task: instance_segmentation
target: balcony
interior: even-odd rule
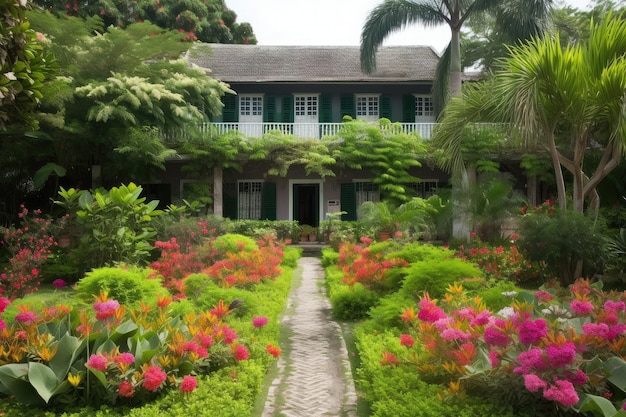
[[[344,125],[343,123],[238,123],[211,123],[210,125],[217,129],[218,134],[223,134],[229,131],[236,130],[250,137],[262,137],[262,135],[270,131],[279,131],[288,134],[304,138],[318,138],[336,135]],[[430,139],[432,131],[436,123],[394,123],[387,128],[398,133],[418,133],[423,139]],[[202,127],[206,128],[210,124],[206,124]]]

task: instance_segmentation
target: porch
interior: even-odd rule
[[[279,131],[285,134],[293,135],[304,138],[318,138],[336,135],[344,125],[343,123],[278,123],[274,122],[252,123],[224,122],[218,122],[203,125],[204,130],[210,126],[215,127],[220,135],[233,130],[238,131],[249,137],[260,137],[264,134],[270,131]],[[393,123],[386,128],[395,132],[408,134],[417,133],[424,139],[429,139],[436,123]]]

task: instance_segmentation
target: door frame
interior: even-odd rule
[[[293,186],[303,184],[301,185],[318,184],[319,188],[318,205],[318,217],[320,222],[325,219],[323,211],[324,203],[323,205],[324,187],[324,179],[290,179],[288,183],[289,213],[289,220],[294,221],[293,211],[294,207],[294,203]]]

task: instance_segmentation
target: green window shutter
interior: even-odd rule
[[[403,96],[403,122],[408,123],[415,123],[415,109],[416,111],[415,102],[415,97],[411,94],[407,94]]]
[[[230,94],[225,94],[222,98],[224,105],[223,112],[222,110],[223,116],[223,122],[238,122],[238,117],[239,113],[237,96]]]
[[[346,212],[341,219],[347,221],[353,221],[357,220],[356,193],[355,188],[355,184],[351,182],[352,183],[341,183],[340,190],[340,204],[341,210]]]
[[[237,184],[234,182],[225,182],[223,185],[223,217],[228,218],[235,221],[238,217],[237,190]]]
[[[392,111],[391,96],[389,95],[382,95],[380,98],[380,112],[379,117],[382,118],[386,118],[390,120],[392,120]]]
[[[342,94],[340,100],[340,106],[342,118],[346,115],[350,116],[354,119],[356,119],[355,99],[353,94]]]
[[[276,105],[276,97],[272,95],[265,95],[264,100],[263,118],[264,122],[277,122]]]
[[[282,97],[282,119],[281,121],[285,123],[294,123],[294,109],[293,96],[289,95]]]
[[[318,119],[320,123],[328,123],[332,122],[332,96],[327,94],[321,94],[319,100],[319,119]]]
[[[275,182],[264,182],[262,188],[261,213],[261,220],[276,220],[277,205],[276,184]]]

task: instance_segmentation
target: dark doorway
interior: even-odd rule
[[[293,184],[293,219],[297,221],[302,225],[307,224],[315,227],[319,227],[319,184]]]

